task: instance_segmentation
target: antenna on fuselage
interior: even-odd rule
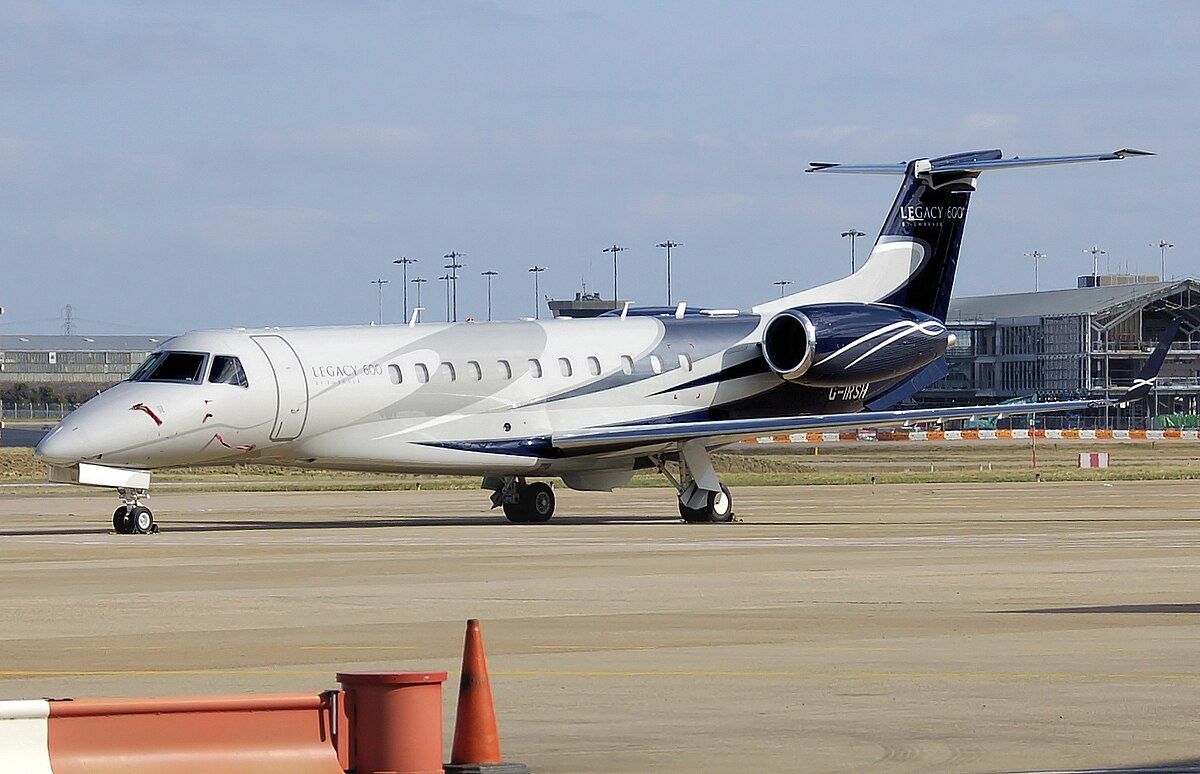
[[[420,314],[424,309],[424,307],[417,306],[419,307],[414,307],[411,317],[408,324],[410,328],[414,326],[419,322]]]

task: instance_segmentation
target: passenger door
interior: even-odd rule
[[[283,337],[276,335],[260,335],[251,337],[266,356],[274,372],[277,395],[277,412],[270,438],[276,441],[287,441],[295,439],[301,434],[307,418],[308,390],[306,376],[298,356],[292,347]]]

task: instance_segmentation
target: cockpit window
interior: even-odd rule
[[[203,379],[204,367],[206,355],[201,353],[170,351],[161,351],[153,354],[140,366],[130,378],[130,381],[200,383]]]
[[[227,384],[242,387],[248,387],[248,381],[238,358],[233,356],[215,355],[212,360],[212,365],[208,382],[213,383]]]

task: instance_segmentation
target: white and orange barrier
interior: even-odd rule
[[[337,675],[343,689],[316,694],[272,694],[147,698],[32,700],[0,701],[0,772],[18,774],[265,774],[443,774],[442,691],[447,672],[350,672]],[[500,761],[498,732],[478,620],[468,621],[453,757],[446,770],[468,773],[529,774],[525,766]]]
[[[342,774],[334,732],[335,695],[331,693],[318,695],[294,694],[69,700],[0,701],[0,770],[36,774],[132,774],[170,771],[185,774],[205,772],[298,772],[302,774]]]
[[[992,430],[924,431],[862,431],[811,433],[796,433],[757,437],[743,442],[753,444],[790,443],[821,443],[853,441],[981,441],[1042,439],[1055,440],[1146,441],[1200,441],[1200,430],[1165,429],[1161,430],[1131,430],[1009,429]]]

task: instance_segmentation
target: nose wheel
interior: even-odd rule
[[[114,510],[113,519],[113,529],[118,534],[154,534],[158,532],[159,528],[150,509],[140,503],[140,499],[149,495],[143,490],[134,490],[118,489],[118,493],[126,503]]]

